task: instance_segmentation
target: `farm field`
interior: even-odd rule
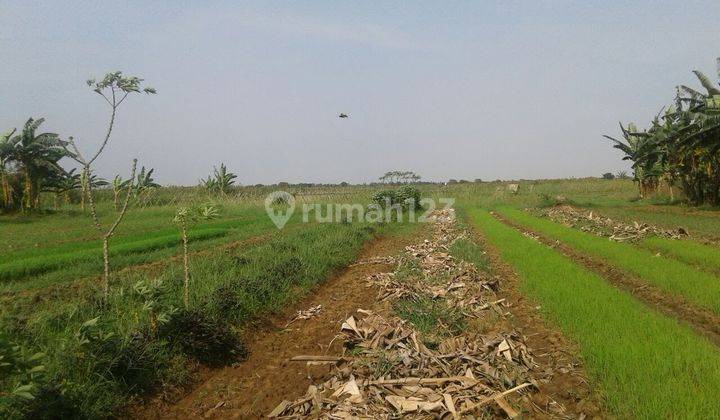
[[[439,419],[720,419],[720,52],[719,1],[623,3],[553,2],[154,2],[7,0],[0,2],[0,45],[3,51],[0,87],[0,419]]]
[[[711,238],[720,221],[713,209],[702,210],[703,222],[687,226],[689,236],[678,239],[649,235],[630,241],[616,242],[584,228],[543,216],[548,210],[570,205],[578,211],[613,216],[613,220],[653,224],[660,213],[675,215],[657,229],[674,228],[674,221],[691,219],[697,212],[674,204],[658,214],[655,204],[624,200],[634,192],[627,181],[586,180],[521,181],[518,193],[509,193],[504,182],[418,188],[424,197],[455,197],[459,216],[454,228],[469,232],[470,239],[459,239],[448,249],[454,257],[501,281],[496,296],[482,294],[484,303],[514,298],[522,310],[511,324],[504,318],[490,318],[478,323],[448,311],[443,302],[421,296],[384,306],[373,298],[378,287],[333,301],[337,271],[362,258],[381,258],[367,246],[381,239],[382,258],[390,258],[431,232],[433,223],[303,223],[301,214],[294,214],[282,231],[275,228],[258,199],[244,197],[219,201],[223,217],[194,225],[189,231],[189,268],[193,278],[188,307],[183,306],[181,236],[172,221],[174,207],[159,205],[130,209],[127,223],[111,242],[112,267],[117,270],[107,302],[98,302],[102,267],[101,243],[88,227],[89,216],[76,207],[41,216],[3,216],[0,232],[8,251],[0,257],[3,308],[0,319],[9,354],[23,361],[25,368],[5,378],[5,388],[30,377],[34,384],[32,400],[4,397],[2,408],[10,416],[51,411],[95,417],[130,411],[142,417],[168,412],[180,415],[211,410],[231,383],[243,390],[235,376],[263,370],[257,363],[274,363],[265,349],[262,362],[253,353],[288,334],[280,324],[307,307],[338,305],[348,312],[363,307],[406,320],[428,346],[436,346],[451,337],[487,336],[502,327],[525,332],[539,330],[548,336],[563,337],[555,356],[573,353],[578,371],[564,376],[586,377],[590,386],[582,391],[585,411],[551,385],[566,380],[558,373],[541,379],[547,384],[527,394],[535,401],[559,401],[566,412],[610,413],[623,417],[665,417],[681,406],[686,413],[711,413],[716,390],[719,333],[712,323],[720,319],[716,248]],[[232,393],[223,395],[235,413],[263,415],[281,402],[270,394],[258,405]],[[371,195],[365,187],[307,194],[306,202],[369,201]],[[396,270],[398,278],[416,279],[420,268],[383,260],[382,266],[369,265],[350,277],[357,283],[380,268]],[[609,267],[656,294],[653,299],[618,285],[617,274],[608,277]],[[322,327],[323,335],[297,336],[307,352],[333,329]],[[300,398],[309,382],[292,380],[282,389]],[[549,245],[556,239],[570,255],[522,234],[528,231],[543,235]],[[518,398],[524,391],[509,398],[512,409],[532,413],[534,409]],[[291,347],[273,357],[302,356],[300,349]],[[558,370],[559,361],[545,354],[537,359]],[[601,260],[605,270],[587,264],[584,256]],[[489,405],[487,413],[508,414],[500,405]],[[206,390],[188,393],[203,376]],[[291,334],[302,334],[314,322],[311,318]],[[144,409],[134,401],[150,397]],[[427,279],[435,286],[448,279]],[[498,270],[495,265],[507,265],[512,271]],[[562,205],[552,201],[561,194]],[[693,386],[702,380],[702,391]],[[486,254],[497,251],[493,261]]]

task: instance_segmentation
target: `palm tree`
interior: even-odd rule
[[[35,120],[31,117],[25,124],[21,133],[11,138],[10,143],[12,149],[10,153],[10,159],[16,161],[24,179],[23,202],[23,208],[27,211],[38,207],[39,201],[39,193],[42,187],[43,178],[52,174],[62,172],[62,168],[58,164],[59,160],[68,155],[64,141],[60,140],[58,135],[54,133],[43,133],[36,136],[36,131],[43,122],[43,118]]]

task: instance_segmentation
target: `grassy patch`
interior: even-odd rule
[[[499,213],[514,221],[555,239],[560,240],[576,249],[601,258],[659,287],[669,293],[679,295],[700,306],[720,313],[720,279],[708,273],[676,260],[658,256],[647,250],[642,249],[630,244],[612,242],[604,238],[599,237],[534,216],[522,211],[510,209],[501,209]]]
[[[417,330],[421,332],[423,341],[429,348],[436,348],[444,338],[452,335],[456,335],[462,332],[466,326],[463,314],[455,308],[451,307],[442,299],[434,299],[427,297],[418,297],[420,298],[404,299],[399,300],[394,303],[394,310],[399,316],[411,322]]]
[[[619,416],[627,418],[714,418],[720,416],[717,396],[720,391],[720,351],[705,339],[696,335],[687,327],[647,307],[624,292],[610,286],[604,279],[578,266],[557,252],[538,243],[496,220],[487,212],[473,208],[468,213],[471,218],[483,231],[490,242],[500,249],[503,258],[513,265],[521,277],[523,292],[538,300],[545,315],[555,322],[572,338],[578,342],[590,373],[602,386],[609,408]]]
[[[86,261],[102,261],[102,248],[94,247],[63,253],[49,253],[38,256],[15,260],[0,264],[0,280],[4,281],[20,279],[24,277],[39,274]],[[132,241],[126,240],[111,246],[110,255],[112,257],[134,253],[146,252],[163,248],[179,246],[181,238],[179,233],[165,235],[149,235],[143,238]],[[225,235],[229,229],[215,228],[208,228],[191,231],[188,236],[190,241],[195,241],[213,238]]]
[[[720,272],[720,250],[716,247],[703,244],[689,240],[674,240],[656,237],[651,237],[642,241],[641,245],[653,251],[670,256],[686,263],[692,264],[701,268],[708,269],[716,272]]]
[[[480,270],[489,273],[493,272],[490,261],[483,249],[473,241],[467,238],[462,238],[455,241],[450,247],[450,252],[453,257],[462,261],[465,261],[474,265]]]

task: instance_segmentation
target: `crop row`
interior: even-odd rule
[[[621,417],[648,418],[673,418],[679,413],[688,418],[714,418],[720,416],[720,408],[717,404],[717,396],[720,391],[720,351],[706,339],[697,335],[688,327],[647,307],[629,294],[611,286],[605,279],[581,267],[555,250],[541,244],[497,220],[486,211],[475,208],[468,211],[469,217],[484,233],[491,244],[499,249],[503,258],[517,270],[521,278],[522,291],[540,303],[542,312],[578,343],[590,374],[600,385],[609,409]],[[620,254],[605,250],[607,256],[620,259]],[[580,242],[572,246],[594,244],[595,241]],[[643,260],[644,265],[654,266],[654,260]],[[504,215],[518,216],[516,212],[508,211]],[[543,223],[543,230],[551,231],[550,226]],[[541,223],[532,220],[535,229]]]

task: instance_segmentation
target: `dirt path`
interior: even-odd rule
[[[690,326],[699,333],[705,336],[720,347],[720,317],[708,310],[699,308],[682,297],[674,295],[670,295],[640,278],[625,272],[602,259],[585,254],[540,233],[522,226],[494,213],[496,218],[507,225],[529,234],[545,245],[558,249],[564,255],[588,269],[597,273],[613,285],[629,293],[647,305]]]
[[[390,269],[392,264],[366,264],[349,267],[333,278],[321,284],[315,293],[306,297],[281,314],[272,317],[249,332],[248,347],[251,352],[248,360],[235,366],[211,372],[205,382],[176,404],[172,405],[155,405],[137,416],[147,418],[259,418],[267,415],[282,399],[302,396],[312,382],[304,363],[289,362],[290,358],[299,354],[317,354],[340,355],[342,343],[338,340],[332,341],[344,320],[359,308],[371,309],[380,312],[388,310],[375,302],[376,291],[367,285],[366,279],[369,274]],[[371,242],[362,253],[359,259],[366,259],[394,255],[414,240],[415,236],[382,238]],[[319,314],[307,320],[298,320],[287,326],[288,322],[298,310],[305,310],[321,304],[323,308]],[[328,367],[318,367],[310,371],[316,381],[328,372]]]
[[[485,251],[495,276],[500,279],[500,287],[497,293],[498,297],[505,298],[510,305],[508,309],[511,316],[507,318],[512,325],[523,333],[526,344],[532,349],[537,363],[549,371],[550,381],[540,384],[539,392],[532,395],[532,403],[541,414],[545,413],[549,417],[554,417],[549,414],[561,412],[565,418],[608,418],[609,414],[603,409],[599,393],[590,385],[582,362],[577,356],[579,352],[577,345],[565,337],[558,328],[549,324],[542,316],[536,303],[524,296],[519,290],[520,280],[517,274],[501,257],[498,250],[487,242],[484,236],[478,229],[474,228],[472,234],[476,243],[480,244]]]

